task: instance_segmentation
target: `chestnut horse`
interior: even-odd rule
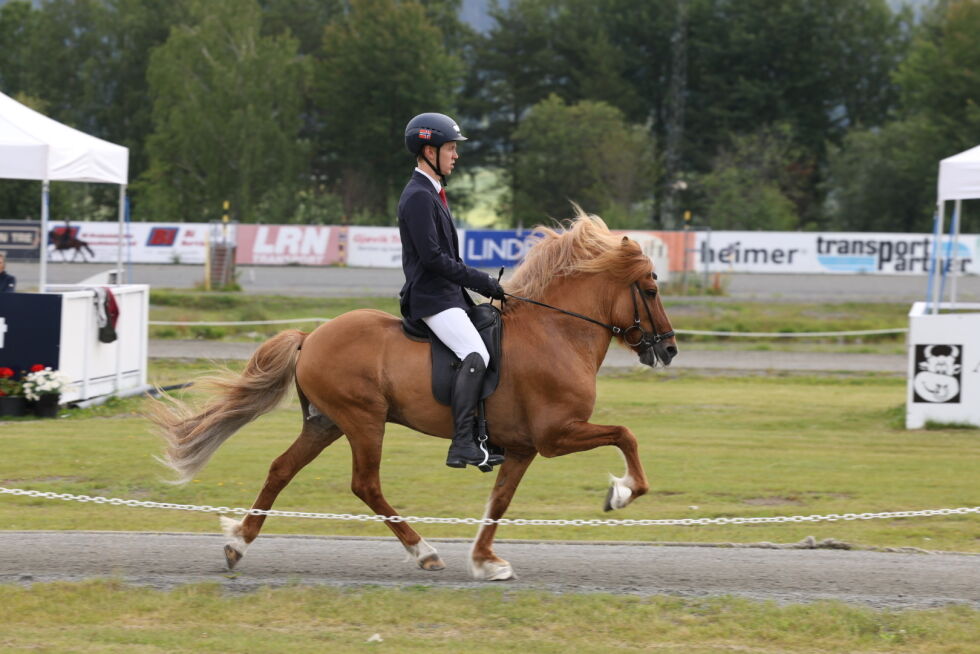
[[[638,353],[641,363],[668,365],[677,352],[670,322],[662,305],[652,264],[636,242],[613,235],[600,218],[579,213],[561,232],[539,227],[539,239],[504,288],[511,294],[551,306],[510,299],[503,308],[503,362],[498,389],[485,401],[492,442],[506,451],[487,505],[485,519],[502,518],[527,468],[537,454],[548,458],[612,444],[623,452],[626,475],[612,478],[605,509],[621,509],[650,488],[639,458],[636,437],[626,426],[590,424],[596,396],[596,377],[613,337]],[[295,474],[344,434],[353,453],[352,491],[378,515],[397,515],[382,493],[379,473],[385,424],[391,421],[432,436],[452,438],[453,425],[449,407],[437,403],[431,393],[430,345],[407,339],[398,318],[376,310],[354,310],[324,324],[309,334],[294,330],[282,332],[259,347],[241,375],[214,379],[221,392],[196,414],[171,397],[173,408],[157,403],[150,413],[168,441],[164,461],[186,483],[202,468],[220,444],[248,422],[276,407],[295,378],[303,415],[303,427],[296,441],[273,463],[252,509],[268,510]],[[515,576],[511,564],[495,555],[492,545],[497,524],[482,524],[470,554],[470,571],[475,579],[500,580]],[[224,551],[229,568],[237,564],[264,524],[265,516],[250,514],[240,521],[221,518],[228,541]],[[422,570],[439,570],[445,567],[438,553],[408,523],[385,522]]]

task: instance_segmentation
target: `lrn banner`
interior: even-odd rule
[[[335,226],[274,225],[239,225],[237,229],[237,245],[236,264],[245,264],[287,265],[291,264],[310,265],[333,265],[341,262],[340,228]]]

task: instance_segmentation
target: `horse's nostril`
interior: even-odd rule
[[[668,354],[672,358],[676,356],[678,352],[678,350],[676,346],[668,346],[666,349]]]

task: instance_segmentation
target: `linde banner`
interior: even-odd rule
[[[753,273],[928,274],[934,238],[928,234],[876,233],[742,232],[723,231],[719,232],[698,232],[693,269],[718,272]],[[949,268],[954,261],[960,274],[980,274],[980,234],[961,234],[954,253],[952,240],[946,235],[939,242],[940,264]]]
[[[124,223],[123,228],[123,261],[137,263],[174,263],[199,264],[204,262],[205,245],[210,225],[205,223]],[[117,222],[74,222],[68,223],[53,221],[49,224],[49,232],[45,240],[48,251],[48,261],[66,261],[114,263],[118,260],[119,226]]]

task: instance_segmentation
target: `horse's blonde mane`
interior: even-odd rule
[[[652,262],[643,254],[639,244],[634,241],[623,242],[623,237],[614,235],[599,216],[587,214],[577,205],[573,205],[576,213],[575,217],[563,223],[564,229],[560,232],[544,226],[535,227],[534,246],[529,248],[524,260],[515,270],[514,274],[507,284],[507,291],[513,294],[539,300],[549,284],[557,278],[580,274],[606,272],[625,283],[630,283],[651,272]]]

